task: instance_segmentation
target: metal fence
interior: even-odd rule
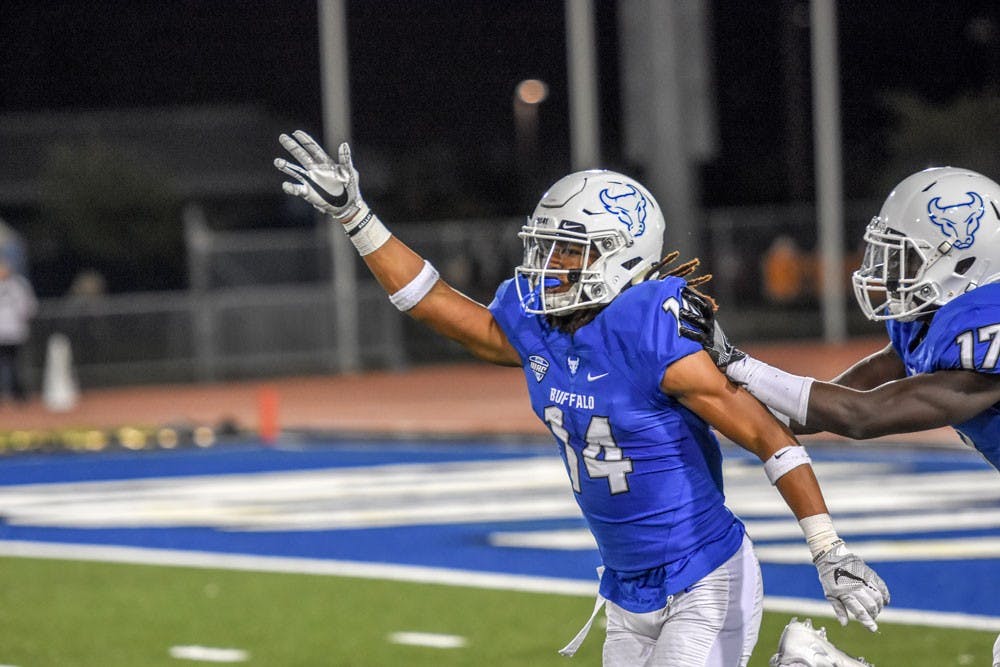
[[[45,342],[52,333],[64,333],[71,342],[75,370],[84,387],[129,383],[209,381],[337,371],[337,292],[333,289],[329,238],[323,228],[251,232],[211,232],[194,211],[189,220],[188,255],[191,288],[186,291],[45,299],[35,322],[29,356],[29,379],[39,386],[45,358]],[[808,284],[793,301],[776,302],[768,296],[763,262],[777,237],[793,238],[807,260],[815,243],[813,210],[807,206],[718,209],[707,214],[705,269],[715,276],[708,290],[722,302],[722,318],[731,334],[743,339],[820,336],[816,291]],[[517,233],[523,219],[495,219],[393,224],[393,231],[418,252],[431,259],[448,282],[478,301],[489,303],[498,284],[510,276],[522,253]],[[396,311],[360,261],[354,260],[361,368],[400,368],[412,363],[467,359],[465,351]],[[870,202],[847,205],[846,237],[856,245],[873,208]],[[849,331],[856,334],[877,331],[849,306]]]
[[[57,332],[66,335],[71,344],[75,373],[85,387],[135,383],[209,381],[338,371],[337,294],[332,283],[330,239],[324,228],[242,232],[212,232],[195,210],[186,216],[189,290],[43,299],[27,354],[28,378],[38,388],[42,377],[48,337]],[[473,297],[486,302],[520,257],[519,219],[396,224],[393,229],[419,252],[433,259],[448,282]],[[398,313],[359,260],[355,260],[358,279],[352,298],[356,299],[357,327],[361,333],[360,366],[368,369],[385,368],[398,369],[412,363],[460,358],[461,349]]]

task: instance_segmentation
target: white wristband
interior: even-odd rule
[[[784,414],[800,424],[806,425],[809,396],[815,378],[793,375],[748,356],[727,366],[725,370],[728,377],[736,383],[744,385],[748,391],[767,406]]]
[[[352,221],[344,225],[344,229],[361,256],[369,255],[387,242],[392,235],[364,202],[360,202],[360,208]]]
[[[764,462],[764,471],[773,486],[784,475],[793,469],[803,465],[807,465],[811,464],[811,459],[803,446],[786,446],[774,453],[768,460]]]
[[[390,301],[401,311],[408,311],[414,307],[427,295],[439,278],[439,273],[429,261],[425,260],[422,270],[404,287],[389,296]]]
[[[821,554],[826,552],[841,541],[834,528],[830,515],[825,513],[804,518],[798,522],[805,536],[811,553],[814,560]]]

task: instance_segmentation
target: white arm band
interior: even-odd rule
[[[772,486],[784,475],[793,469],[803,465],[807,465],[811,464],[811,459],[803,446],[786,446],[774,453],[764,464],[764,470]]]
[[[835,531],[832,520],[829,514],[820,514],[800,519],[799,524],[806,538],[811,553],[814,561],[818,555],[826,552],[838,543],[842,541]]]
[[[344,225],[344,229],[361,256],[369,255],[387,242],[392,235],[368,206],[363,203],[352,221]]]
[[[422,270],[404,287],[389,296],[390,301],[401,311],[408,311],[417,305],[431,290],[439,278],[438,272],[429,261],[425,260]]]
[[[754,396],[770,408],[786,415],[800,424],[806,425],[809,396],[814,378],[793,375],[748,356],[727,366],[725,370],[728,377],[736,383],[741,384]]]

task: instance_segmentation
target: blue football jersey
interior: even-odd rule
[[[597,542],[606,569],[600,592],[629,611],[643,612],[661,608],[666,600],[642,598],[642,587],[674,594],[693,584],[727,560],[741,545],[745,527],[724,504],[720,445],[705,422],[658,388],[666,367],[677,360],[702,349],[700,345],[679,335],[677,312],[684,280],[670,278],[638,284],[622,293],[593,320],[571,335],[548,326],[544,316],[526,314],[521,307],[513,279],[503,282],[489,308],[521,357],[533,409],[554,435],[577,502]]]
[[[999,373],[998,362],[1000,355],[1000,284],[987,284],[961,295],[938,309],[928,324],[919,321],[909,322],[886,321],[889,337],[896,351],[905,364],[907,375],[933,372],[939,370],[973,370],[977,372],[993,374]],[[979,450],[993,466],[1000,470],[1000,409],[995,405],[971,419],[953,426],[965,442]]]

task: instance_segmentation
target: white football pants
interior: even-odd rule
[[[740,549],[727,561],[684,592],[671,596],[663,609],[645,613],[631,613],[610,602],[606,602],[607,634],[603,651],[603,667],[745,667],[757,640],[763,612],[763,589],[761,571],[750,540],[745,537]]]
[[[993,648],[993,667],[1000,667],[1000,636],[998,636]]]

